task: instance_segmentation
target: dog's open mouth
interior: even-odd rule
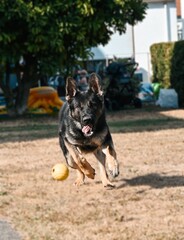
[[[88,137],[92,135],[93,133],[92,128],[93,127],[89,125],[85,125],[84,127],[83,125],[82,131],[84,134],[84,135]]]

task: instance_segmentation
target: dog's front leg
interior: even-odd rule
[[[112,142],[110,145],[102,147],[102,152],[106,155],[106,159],[109,171],[114,178],[118,176],[119,174],[119,164],[117,160],[116,152],[115,151]]]
[[[83,156],[79,149],[72,145],[67,141],[65,139],[65,144],[68,150],[75,162],[78,166],[82,173],[83,173],[89,178],[94,179],[95,175],[95,169],[92,168],[92,167]]]
[[[77,178],[74,184],[77,186],[79,186],[83,184],[84,184],[85,175],[84,174],[76,163],[71,155],[68,151],[67,149],[67,154],[65,155],[67,162],[68,165],[72,168],[77,170]]]
[[[112,184],[108,178],[107,172],[106,171],[105,164],[106,158],[105,160],[105,155],[100,149],[95,152],[94,153],[94,154],[98,160],[100,170],[100,174],[102,182],[104,187],[112,187],[116,186]]]

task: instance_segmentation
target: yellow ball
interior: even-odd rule
[[[57,164],[52,168],[52,177],[56,180],[64,180],[68,177],[69,173],[69,169],[68,168],[65,164],[61,163]]]

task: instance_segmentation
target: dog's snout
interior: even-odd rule
[[[84,116],[83,119],[83,123],[86,125],[90,123],[91,121],[91,117],[89,116]]]

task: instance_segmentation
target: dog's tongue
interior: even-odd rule
[[[88,135],[92,133],[92,128],[88,125],[87,125],[82,128],[82,132],[86,135]]]

